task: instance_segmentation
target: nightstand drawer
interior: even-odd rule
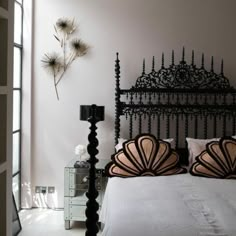
[[[86,185],[74,186],[76,188],[73,188],[69,189],[69,195],[67,196],[71,197],[74,197],[79,196],[81,192],[87,192],[88,188],[88,184],[84,184]],[[97,192],[98,190],[99,192],[102,188],[101,185],[96,185]]]
[[[86,193],[85,193],[83,194],[82,194],[78,196],[69,198],[68,203],[70,205],[77,205],[86,206],[86,204],[88,200],[87,196],[86,198]],[[102,202],[102,196],[99,192],[98,198],[97,196],[96,200],[99,204],[100,206]]]
[[[70,218],[71,220],[75,220],[79,218],[85,218],[85,214],[86,206],[74,205],[70,207]]]
[[[71,186],[71,189],[78,190],[87,190],[88,188],[88,183],[84,184],[76,184],[73,186]],[[100,190],[101,188],[101,182],[97,182],[96,185],[97,190]]]
[[[69,181],[70,188],[72,185],[72,187],[76,184],[83,184],[88,182],[88,174],[87,172],[85,173],[71,173],[70,172],[69,177],[70,183]]]
[[[86,206],[79,206],[73,205],[73,208],[72,206],[66,211],[63,213],[65,214],[64,217],[65,220],[80,221],[84,221],[86,218],[85,212],[86,208]],[[100,214],[100,208],[97,212],[97,214]]]
[[[70,188],[74,188],[74,185],[75,187],[80,189],[80,186],[82,190],[83,189],[85,188],[81,185],[87,186],[88,180],[89,180],[88,177],[89,174],[87,173],[70,173],[69,176],[69,184]],[[99,186],[100,185],[102,178],[102,177],[101,173],[98,173],[97,176],[96,182]]]
[[[86,206],[76,205],[70,205],[72,206],[65,207],[64,212],[64,219],[67,220],[71,220],[84,221],[85,219],[85,214]]]

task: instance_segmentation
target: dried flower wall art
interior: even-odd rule
[[[78,58],[84,56],[88,52],[89,46],[77,37],[73,37],[73,35],[77,30],[77,26],[74,21],[66,18],[59,18],[54,26],[55,33],[54,37],[59,44],[62,51],[61,54],[55,52],[49,53],[45,53],[41,61],[42,61],[43,65],[42,65],[45,69],[53,78],[54,85],[57,98],[59,101],[59,96],[57,87],[65,73],[71,64]]]

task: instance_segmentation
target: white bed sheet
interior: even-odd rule
[[[100,216],[100,220],[104,226],[102,236],[200,236],[236,236],[236,180],[211,179],[192,176],[189,174],[179,174],[181,175],[150,177],[121,178],[115,177],[109,179],[106,190]]]

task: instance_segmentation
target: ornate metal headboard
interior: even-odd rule
[[[115,99],[115,144],[117,144],[121,129],[121,117],[124,116],[128,121],[129,139],[138,133],[148,132],[153,134],[158,138],[165,138],[174,137],[176,148],[186,148],[186,143],[185,138],[189,136],[196,138],[206,138],[219,137],[227,135],[235,135],[236,127],[236,91],[230,84],[228,79],[224,76],[223,65],[223,60],[221,64],[221,70],[219,74],[214,72],[214,62],[212,57],[210,70],[206,71],[204,63],[204,55],[202,53],[201,66],[197,67],[194,60],[194,51],[192,51],[192,59],[189,65],[185,60],[185,51],[183,47],[182,57],[181,61],[175,65],[174,52],[172,51],[171,65],[164,67],[164,54],[162,54],[162,61],[160,70],[155,70],[155,59],[153,56],[152,65],[152,69],[150,73],[146,73],[145,68],[145,59],[143,62],[143,70],[141,76],[137,78],[135,85],[128,89],[120,89],[120,61],[118,57],[118,52],[115,64],[115,76],[116,80]]]

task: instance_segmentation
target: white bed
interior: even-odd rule
[[[180,174],[180,175],[149,177],[140,177],[124,178],[114,177],[109,179],[105,194],[100,217],[101,222],[104,226],[102,236],[193,236],[197,235],[206,236],[236,236],[236,180],[213,179],[193,176],[189,174]]]
[[[145,61],[143,65],[143,71],[141,76],[137,78],[135,85],[128,89],[120,89],[120,61],[117,54],[115,69],[116,79],[115,102],[116,106],[115,119],[115,143],[118,144],[118,139],[128,132],[130,138],[122,144],[117,152],[111,156],[111,162],[106,167],[106,175],[110,177],[106,190],[100,216],[103,227],[102,236],[236,236],[236,140],[225,136],[231,136],[235,134],[236,126],[235,96],[236,90],[232,88],[221,67],[222,71],[219,75],[213,73],[213,58],[211,71],[204,70],[204,55],[202,59],[202,65],[198,68],[194,62],[194,52],[192,56],[192,61],[189,65],[184,58],[185,52],[183,49],[183,57],[179,64],[174,64],[174,53],[172,57],[172,64],[168,67],[164,66],[164,54],[161,69],[155,71],[155,58],[152,62],[152,70],[149,74],[145,72]],[[171,149],[169,144],[162,140],[162,136],[168,138],[174,138],[175,150]],[[178,174],[187,171],[181,166],[189,164],[191,174]],[[124,130],[120,125],[127,122]],[[216,141],[213,137],[222,137]],[[198,176],[206,176],[212,178],[196,177]]]

